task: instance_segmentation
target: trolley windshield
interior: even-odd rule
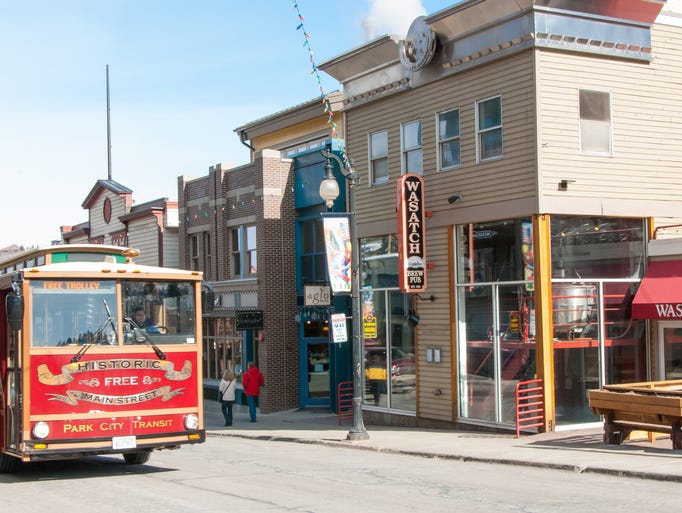
[[[37,280],[31,282],[31,306],[32,310],[31,343],[33,347],[52,347],[93,344],[112,345],[145,343],[150,340],[157,344],[177,344],[196,343],[194,306],[195,302],[193,285],[189,282],[122,281],[119,288],[117,280]]]

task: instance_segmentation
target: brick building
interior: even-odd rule
[[[178,177],[178,196],[180,216],[180,267],[204,272],[205,279],[213,290],[215,301],[213,309],[204,313],[204,375],[207,394],[211,394],[224,370],[231,367],[239,377],[249,361],[255,361],[265,376],[266,384],[260,394],[260,407],[264,413],[308,405],[308,343],[303,335],[309,311],[304,305],[302,284],[299,271],[300,209],[297,205],[298,190],[315,191],[313,216],[318,222],[322,201],[316,193],[322,173],[322,158],[318,152],[328,143],[331,133],[327,115],[320,101],[316,99],[239,127],[235,131],[251,151],[251,163],[229,169],[221,164],[209,167],[208,175],[197,178],[185,176]],[[333,384],[323,370],[315,376],[326,405],[330,404]],[[329,370],[328,340],[326,336],[315,344],[325,350],[315,352],[315,364]],[[333,93],[324,98],[333,110],[340,106],[340,93]],[[316,178],[309,184],[311,158],[304,155],[312,155],[312,164],[317,170]],[[315,323],[322,329],[327,319],[315,312]]]
[[[291,242],[294,238],[293,205],[291,190],[292,170],[291,161],[281,159],[278,151],[265,150],[257,153],[251,164],[225,170],[221,165],[211,166],[207,176],[195,179],[183,176],[178,179],[180,211],[180,260],[183,267],[204,272],[205,280],[211,284],[215,297],[214,309],[204,318],[205,352],[204,371],[206,380],[218,380],[225,369],[231,367],[239,376],[249,361],[255,361],[266,377],[266,386],[261,394],[260,407],[265,412],[294,407],[297,403],[297,382],[290,377],[297,375],[297,356],[295,334],[295,275],[290,271],[296,267]]]

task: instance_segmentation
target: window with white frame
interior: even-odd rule
[[[381,131],[369,134],[370,172],[370,184],[375,185],[384,184],[388,182],[388,137],[386,129]]]
[[[402,167],[404,173],[412,173],[423,174],[422,134],[422,124],[421,120],[417,120],[401,125]]]
[[[477,143],[477,161],[481,162],[502,157],[503,151],[502,116],[502,103],[501,96],[491,98],[476,102],[476,121]]]
[[[610,93],[606,92],[586,90],[579,90],[579,97],[580,123],[580,143],[581,153],[595,155],[612,155],[612,133]]]
[[[247,226],[245,229],[245,255],[247,264],[248,274],[254,276],[257,272],[257,256],[256,233],[256,226]]]
[[[232,278],[244,278],[256,274],[257,270],[257,261],[256,226],[241,226],[230,231],[231,274]]]
[[[311,149],[320,148],[324,146],[329,136],[324,137],[318,138],[313,140],[301,142],[293,146],[286,147],[280,151],[281,158],[291,158],[295,155],[301,153],[311,150]]]
[[[458,108],[437,114],[437,127],[439,170],[445,170],[461,166],[460,125],[460,112]]]

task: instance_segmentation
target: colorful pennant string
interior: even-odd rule
[[[297,0],[292,0],[292,8],[295,10],[299,20],[299,24],[295,29],[303,32],[305,40],[303,46],[309,52],[309,58],[312,68],[311,75],[315,75],[323,105],[324,111],[327,115],[327,122],[331,127],[331,134],[333,139],[337,139],[337,125],[334,119],[334,114],[329,101],[325,94],[319,72],[315,61],[313,52],[310,43],[310,34],[305,30],[304,23],[304,18],[301,14]],[[352,172],[351,164],[344,146],[342,152],[342,160],[347,173]]]

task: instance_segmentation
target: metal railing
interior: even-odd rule
[[[339,383],[337,389],[337,406],[338,424],[340,425],[344,419],[353,417],[353,381],[345,381]]]
[[[516,437],[519,438],[521,429],[527,428],[544,426],[544,405],[543,382],[542,378],[532,380],[518,382],[515,388],[516,432]]]

